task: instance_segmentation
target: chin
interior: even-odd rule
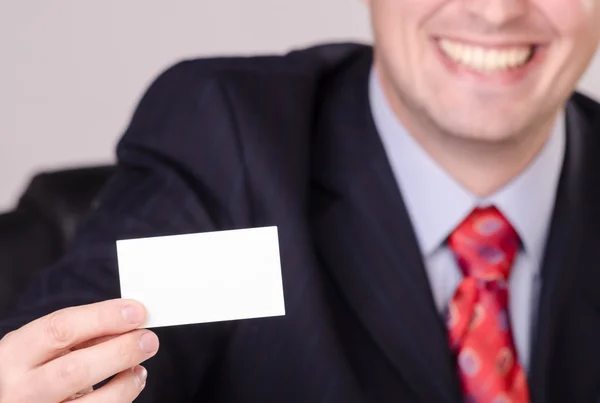
[[[453,133],[454,136],[473,143],[490,144],[503,144],[518,140],[519,136],[515,133],[503,131],[489,131],[485,132],[479,131],[473,131],[469,132],[457,132]]]
[[[509,119],[504,116],[495,113],[490,119],[480,116],[474,119],[474,113],[462,119],[456,119],[457,115],[452,119],[447,119],[437,120],[437,126],[444,135],[471,142],[490,143],[505,143],[517,139],[521,136],[526,135],[523,130],[517,119]],[[501,120],[498,116],[502,116]]]

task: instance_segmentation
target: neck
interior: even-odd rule
[[[486,197],[491,195],[507,184],[526,169],[542,148],[550,136],[552,131],[554,120],[550,119],[542,126],[517,139],[503,142],[487,142],[467,139],[428,130],[425,136],[423,131],[408,129],[415,139],[437,162],[447,172],[466,189],[478,197]]]

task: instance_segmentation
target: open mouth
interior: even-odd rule
[[[516,45],[497,47],[485,47],[469,43],[462,42],[444,38],[439,38],[437,42],[440,50],[448,59],[462,67],[475,72],[488,75],[498,73],[521,70],[533,60],[539,47],[538,45]]]

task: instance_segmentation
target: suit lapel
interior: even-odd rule
[[[600,294],[597,290],[600,280],[600,271],[598,265],[600,257],[600,175],[598,126],[594,122],[598,107],[577,94],[567,107],[568,140],[566,160],[559,186],[555,211],[542,272],[542,287],[539,304],[537,325],[534,330],[532,364],[530,380],[533,402],[594,401],[599,398],[600,364]]]
[[[449,402],[459,400],[460,393],[443,321],[436,309],[411,224],[386,156],[371,118],[368,101],[368,76],[371,64],[371,54],[363,57],[329,83],[324,92],[319,110],[321,114],[313,149],[313,195],[311,216],[317,252],[338,286],[346,301],[380,348],[403,378],[413,387],[416,395],[424,402]]]

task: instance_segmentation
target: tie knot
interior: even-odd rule
[[[467,277],[473,277],[483,281],[507,280],[515,257],[519,247],[519,238],[515,230],[505,217],[494,207],[475,209],[453,232],[449,238],[449,246],[455,255],[463,273]]]

